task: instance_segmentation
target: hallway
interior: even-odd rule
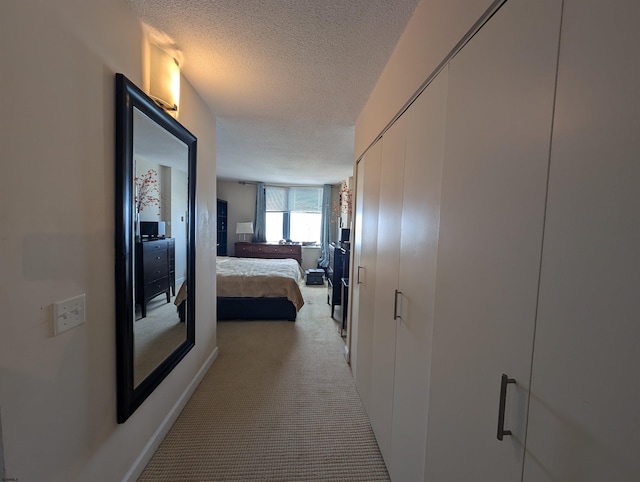
[[[301,286],[305,302],[296,322],[222,322],[218,324],[219,356],[138,480],[143,481],[238,481],[261,480],[296,481],[388,481],[389,477],[366,414],[356,391],[351,372],[344,358],[344,343],[338,332],[338,323],[330,317],[330,309],[326,302],[326,286]]]

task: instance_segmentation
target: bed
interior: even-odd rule
[[[302,273],[299,263],[293,259],[269,259],[225,257],[216,257],[217,283],[217,317],[218,321],[229,320],[284,320],[295,321],[297,314],[304,302],[299,286],[302,277]]]

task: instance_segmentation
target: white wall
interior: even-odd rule
[[[141,29],[123,0],[81,1],[2,0],[0,7],[0,90],[3,94],[1,148],[3,174],[0,178],[0,307],[0,411],[4,449],[5,477],[28,481],[120,481],[215,348],[215,258],[215,118],[187,82],[183,81],[179,120],[198,137],[197,252],[197,343],[190,353],[125,424],[116,424],[116,403],[114,285],[114,73],[121,72],[141,86],[143,39]],[[86,324],[54,337],[52,327],[52,303],[86,292]]]
[[[318,260],[321,256],[321,248],[316,246],[302,246],[302,251],[301,255],[302,257],[302,261],[301,266],[303,270],[312,269],[316,269],[318,264]]]
[[[188,230],[187,220],[188,200],[188,175],[185,171],[181,171],[176,169],[170,169],[171,177],[171,184],[170,189],[171,195],[167,197],[170,202],[170,212],[167,217],[170,221],[170,235],[175,241],[175,267],[176,285],[180,284],[185,280],[187,269],[187,258],[186,254],[187,250]]]
[[[217,197],[228,202],[227,210],[228,214],[228,256],[234,256],[234,243],[241,240],[242,235],[235,234],[237,222],[253,222],[255,227],[256,184],[241,184],[237,181],[227,181],[219,180],[217,183]],[[246,240],[250,242],[250,236],[246,234]]]
[[[492,0],[421,0],[376,85],[368,101],[360,114],[356,124],[354,156],[357,160],[403,106],[494,1]]]

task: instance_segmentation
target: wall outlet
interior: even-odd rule
[[[54,303],[54,335],[57,335],[83,323],[85,323],[85,294],[83,294],[78,296]]]

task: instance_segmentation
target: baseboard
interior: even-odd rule
[[[199,370],[196,375],[176,402],[149,440],[127,473],[122,480],[129,482],[135,482],[139,477],[164,438],[175,422],[184,407],[219,354],[217,346]]]

